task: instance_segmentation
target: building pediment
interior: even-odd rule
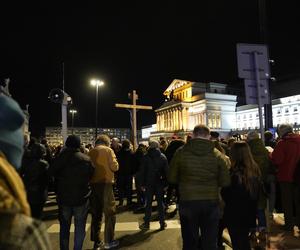
[[[178,89],[184,86],[185,85],[187,85],[193,83],[190,81],[182,80],[178,79],[174,79],[167,89],[164,91],[164,95],[166,96],[170,96],[170,93],[176,89]]]

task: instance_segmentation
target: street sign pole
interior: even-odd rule
[[[253,52],[254,60],[255,75],[257,87],[257,93],[258,99],[257,97],[258,103],[259,120],[260,128],[261,138],[263,141],[263,142],[265,141],[264,134],[263,119],[262,110],[261,93],[260,74],[259,69],[258,56],[258,52],[256,51]]]

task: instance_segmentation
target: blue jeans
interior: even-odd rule
[[[88,212],[89,205],[89,201],[86,202],[86,203],[81,206],[73,207],[66,206],[62,205],[59,205],[59,210],[60,232],[60,249],[63,250],[69,250],[69,240],[71,221],[73,215],[74,217],[75,230],[74,243],[74,250],[81,250],[85,236],[85,229]]]
[[[209,250],[217,250],[218,225],[220,216],[220,210],[218,201],[210,200],[204,200],[182,201],[182,199],[179,203],[179,211],[181,226],[181,230],[183,241],[183,250],[194,250],[198,249]],[[201,230],[201,238],[199,233]]]
[[[157,196],[156,197],[158,208],[159,217],[159,221],[161,225],[164,225],[165,220],[164,213],[164,206],[163,201],[164,191],[162,186],[156,186],[154,187],[146,187],[145,195],[146,199],[145,217],[144,218],[145,224],[149,224],[150,222],[151,215],[152,209],[153,195]]]

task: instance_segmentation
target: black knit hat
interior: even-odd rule
[[[70,135],[70,137],[69,135],[65,143],[65,146],[69,148],[73,148],[77,149],[80,148],[81,144],[80,138],[78,136],[74,135]]]

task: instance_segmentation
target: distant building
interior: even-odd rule
[[[208,83],[201,83],[175,79],[165,91],[166,100],[156,111],[156,125],[147,126],[142,128],[142,139],[146,138],[150,135],[151,138],[157,138],[162,137],[170,138],[175,135],[184,138],[187,134],[191,133],[195,125],[202,124],[209,126],[211,130],[218,131],[223,138],[231,134],[236,133],[244,134],[253,129],[259,129],[258,110],[257,105],[244,105],[236,107],[237,103],[237,98],[244,95],[242,91],[237,89],[229,88],[227,84],[216,83],[212,82]],[[288,123],[292,124],[297,133],[300,129],[300,95],[295,95],[285,96],[289,93],[299,91],[295,86],[300,86],[300,81],[295,81],[293,87],[288,91],[282,91],[284,97],[272,100],[273,122],[275,129],[279,124]],[[278,96],[280,88],[278,86],[274,91],[274,96]],[[281,83],[281,89],[287,88],[288,85]]]
[[[168,138],[171,138],[174,134],[181,137],[185,137],[187,134],[191,133],[195,125],[200,124],[205,124],[222,135],[228,134],[232,128],[235,128],[235,113],[237,101],[237,96],[233,89],[228,88],[227,84],[215,83],[201,83],[175,79],[165,91],[166,101],[159,108],[155,110],[156,114],[156,131],[151,133],[151,137],[157,138],[161,136]]]
[[[293,125],[295,130],[299,132],[300,124],[300,95],[294,95],[273,100],[272,101],[273,124],[274,128],[283,123],[288,123]],[[236,115],[236,130],[242,133],[247,131],[251,129],[259,129],[258,110],[257,105],[244,105],[237,108]]]
[[[130,129],[126,128],[98,128],[98,134],[106,134],[111,138],[116,137],[120,139],[121,141],[125,139],[130,139],[131,132]],[[89,143],[93,144],[95,136],[95,128],[81,127],[74,127],[73,129],[73,133],[81,138],[81,142],[85,144],[89,144]],[[61,127],[46,127],[46,138],[49,144],[57,145],[62,143]],[[72,129],[68,127],[68,135],[72,135]]]

